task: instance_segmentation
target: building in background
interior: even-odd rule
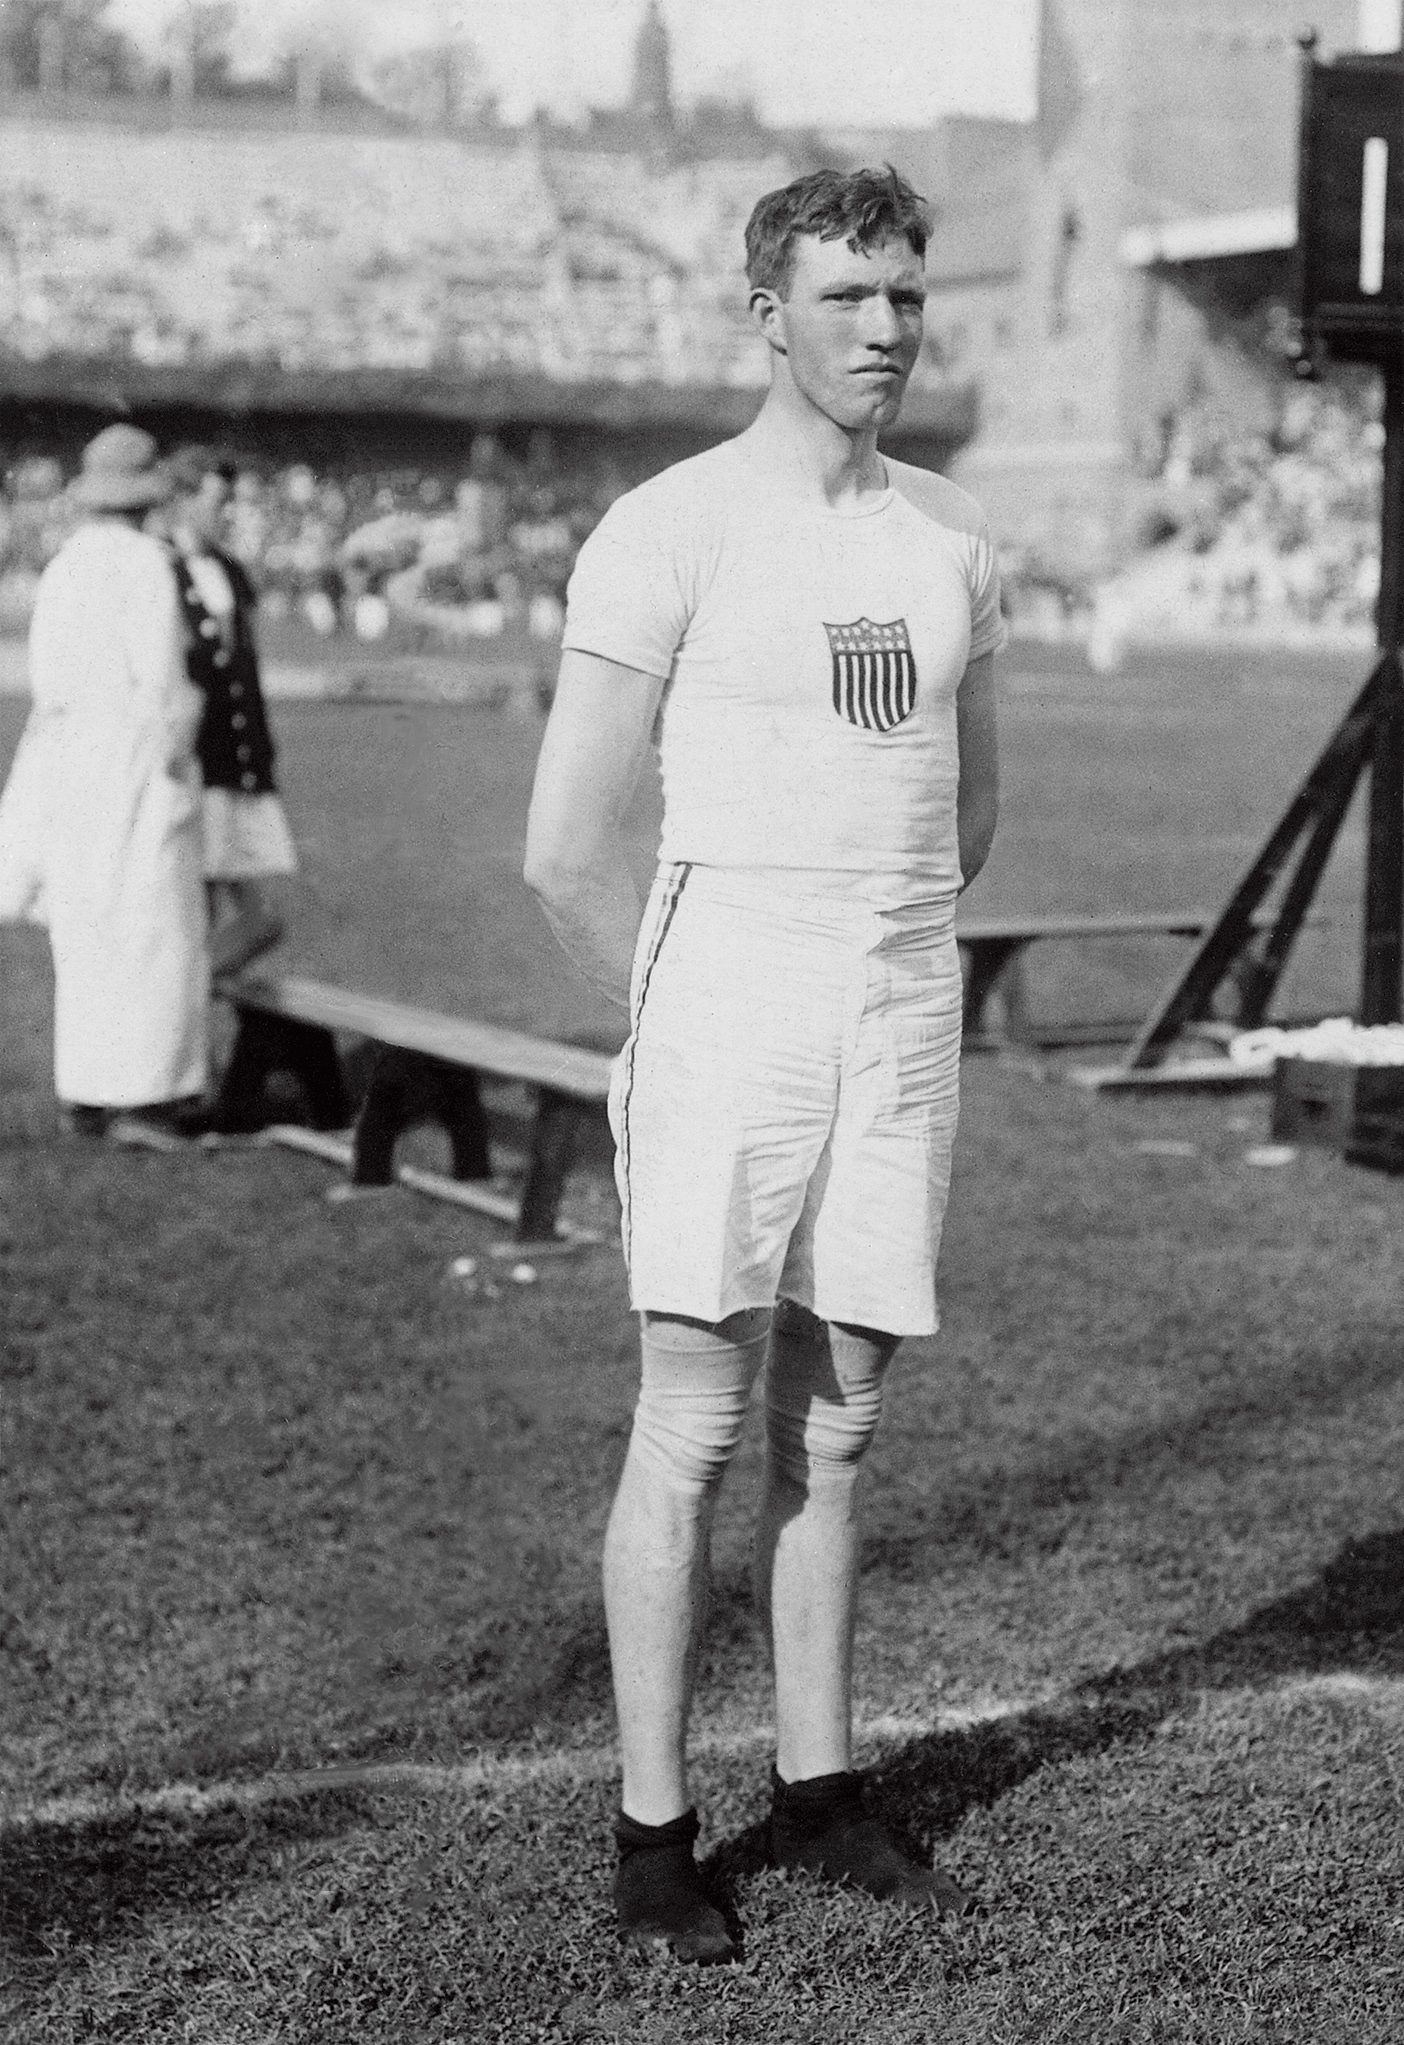
[[[931,259],[930,327],[948,363],[978,375],[979,426],[956,464],[1009,545],[1040,550],[1054,568],[1081,579],[1112,569],[1137,538],[1146,480],[1157,474],[1177,414],[1215,392],[1248,423],[1268,419],[1281,367],[1280,309],[1291,299],[1299,45],[1279,0],[1043,0],[1036,119],[1032,124],[944,121],[934,136],[832,136],[852,158],[879,148],[931,189],[942,211]],[[1327,50],[1356,44],[1357,0],[1315,0],[1311,16]]]

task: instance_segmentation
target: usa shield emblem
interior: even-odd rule
[[[888,731],[908,716],[915,703],[917,676],[905,619],[878,623],[864,617],[850,623],[824,624],[832,655],[834,709],[855,726],[878,732]]]

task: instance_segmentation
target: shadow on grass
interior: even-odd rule
[[[246,1808],[229,1805],[208,1811],[131,1811],[74,1822],[33,1822],[0,1828],[0,1940],[20,1961],[51,1962],[73,1947],[132,1933],[154,1914],[206,1907],[244,1886],[277,1872],[289,1849],[341,1834],[364,1820],[367,1807],[363,1795],[338,1791]]]
[[[1398,1330],[1391,1327],[1359,1336],[1339,1354],[1309,1354],[1294,1370],[1235,1373],[1231,1393],[1195,1404],[1153,1425],[1058,1443],[1049,1449],[1032,1446],[1002,1468],[956,1473],[925,1510],[906,1496],[900,1500],[901,1524],[884,1523],[880,1512],[863,1539],[863,1571],[897,1582],[923,1582],[953,1546],[972,1556],[1020,1556],[1064,1537],[1058,1511],[1095,1503],[1119,1491],[1142,1489],[1159,1477],[1181,1470],[1238,1465],[1240,1440],[1262,1422],[1309,1414],[1326,1415],[1399,1381]]]
[[[1147,1730],[1195,1691],[1260,1686],[1288,1676],[1343,1671],[1404,1675],[1404,1535],[1403,1531],[1382,1533],[1348,1544],[1312,1584],[1273,1603],[1216,1639],[1167,1652],[1133,1668],[1113,1670],[1084,1684],[1042,1725],[1063,1760],[1070,1708],[1089,1722],[1079,1737],[1088,1751],[1129,1736],[1143,1721]],[[593,1602],[581,1601],[560,1614],[546,1635],[522,1634],[473,1694],[471,1736],[475,1742],[504,1743],[545,1730],[575,1736],[583,1720],[611,1726],[612,1688],[603,1614]],[[727,1570],[714,1576],[699,1669],[699,1690],[733,1682],[740,1667],[764,1664],[747,1573]],[[412,1695],[403,1722],[393,1713],[345,1751],[359,1758],[453,1759],[440,1727],[426,1747],[417,1735]],[[950,1823],[972,1802],[986,1802],[982,1761],[955,1770],[972,1788]],[[942,1743],[967,1736],[942,1733]],[[990,1762],[999,1776],[1005,1762]]]
[[[1173,1711],[1203,1692],[1267,1688],[1293,1677],[1325,1674],[1404,1675],[1404,1531],[1403,1527],[1350,1542],[1312,1582],[1207,1641],[1108,1672],[1047,1706],[963,1727],[944,1728],[886,1752],[870,1775],[873,1806],[910,1853],[925,1860],[973,1809],[991,1806],[1040,1771],[1146,1741]],[[138,1934],[152,1919],[206,1909],[241,1889],[278,1878],[306,1847],[378,1821],[363,1791],[330,1785],[252,1807],[229,1805],[206,1811],[130,1811],[68,1823],[43,1821],[0,1828],[0,1936],[23,1974],[44,1975],[76,1948]],[[734,1916],[739,1887],[767,1865],[765,1831],[757,1824],[724,1841],[704,1862],[704,1875],[722,1908]],[[592,1641],[587,1654],[592,1681],[600,1675]],[[567,1677],[569,1656],[549,1681]]]
[[[1382,1677],[1404,1675],[1404,1532],[1403,1528],[1354,1539],[1304,1588],[1272,1602],[1204,1644],[1167,1652],[1123,1670],[1114,1670],[1083,1685],[1079,1694],[1104,1699],[1144,1697],[1156,1700],[1167,1712],[1189,1695],[1200,1691],[1264,1687],[1290,1677],[1342,1673]]]
[[[863,1573],[892,1581],[920,1581],[932,1574],[954,1545],[964,1553],[1021,1556],[1064,1538],[1066,1527],[1058,1508],[1077,1507],[1180,1468],[1240,1462],[1242,1436],[1265,1416],[1305,1410],[1324,1414],[1398,1378],[1397,1342],[1367,1335],[1330,1357],[1239,1383],[1231,1397],[1200,1404],[1166,1424],[1035,1452],[1002,1471],[977,1470],[941,1490],[926,1524],[876,1527],[863,1538]],[[515,1606],[483,1628],[471,1698],[471,1722],[451,1728],[451,1735],[496,1745],[548,1730],[570,1739],[583,1719],[610,1721],[612,1694],[603,1612],[595,1598],[582,1598],[564,1607]],[[1330,1612],[1365,1595],[1360,1585],[1344,1593],[1341,1573],[1359,1569],[1348,1550],[1324,1574],[1317,1589],[1286,1600],[1218,1644],[1177,1651],[1142,1672],[1116,1672],[1083,1694],[1124,1699],[1143,1693],[1236,1685],[1253,1679],[1240,1671],[1263,1665],[1272,1631],[1277,1658],[1301,1673],[1339,1665],[1343,1641],[1327,1624]],[[699,1672],[699,1691],[734,1681],[738,1667],[764,1665],[746,1569],[714,1573]],[[423,1668],[408,1671],[404,1716],[392,1712],[348,1752],[428,1757],[417,1734],[414,1686],[423,1681]],[[905,1493],[900,1505],[909,1522],[917,1508]]]
[[[280,1773],[343,1764],[454,1765],[466,1749],[507,1748],[525,1739],[535,1747],[543,1737],[579,1742],[586,1727],[599,1739],[610,1738],[612,1689],[603,1613],[596,1601],[571,1597],[536,1614],[522,1592],[532,1624],[524,1623],[521,1608],[488,1612],[472,1630],[449,1640],[416,1618],[395,1629],[390,1619],[381,1638],[371,1632],[341,1664],[333,1712],[301,1721],[276,1697],[204,1717],[176,1736],[161,1738],[140,1752],[127,1745],[107,1754],[81,1777],[81,1788],[97,1793],[156,1789],[171,1781],[202,1785],[249,1782]]]
[[[571,1598],[524,1623],[519,1612],[498,1612],[480,1627],[472,1653],[462,1664],[468,1680],[456,1679],[454,1665],[435,1660],[431,1647],[389,1666],[392,1685],[381,1684],[373,1694],[378,1723],[342,1742],[341,1751],[356,1758],[399,1758],[453,1762],[463,1745],[504,1745],[548,1731],[568,1740],[583,1724],[604,1719],[611,1709],[612,1685],[603,1612],[596,1600]],[[457,1685],[458,1701],[445,1718],[427,1728],[424,1723],[425,1683]]]
[[[1404,1676],[1404,1527],[1350,1541],[1310,1585],[1273,1602],[1206,1643],[1168,1652],[1093,1679],[1057,1703],[1010,1716],[932,1733],[889,1752],[870,1773],[872,1806],[911,1855],[928,1859],[934,1842],[952,1833],[970,1810],[989,1806],[1043,1769],[1148,1738],[1165,1719],[1192,1697],[1205,1692],[1268,1688],[1295,1677],[1327,1675]],[[759,1824],[720,1844],[705,1867],[722,1900],[733,1902],[735,1884],[767,1865],[765,1829]]]

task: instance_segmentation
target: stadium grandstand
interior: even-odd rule
[[[1314,398],[1292,392],[1284,352],[1292,260],[1296,50],[1276,0],[1043,0],[1036,118],[1029,123],[949,117],[924,130],[769,131],[747,107],[675,108],[658,0],[641,13],[630,100],[573,126],[544,117],[507,129],[485,109],[418,119],[301,71],[281,97],[201,93],[196,71],[132,83],[99,91],[50,54],[0,89],[0,454],[10,473],[0,519],[0,624],[17,619],[59,514],[45,508],[81,440],[107,416],[137,416],[163,438],[218,438],[249,463],[248,555],[256,574],[293,604],[336,587],[331,563],[361,526],[392,516],[441,519],[481,435],[508,501],[504,531],[535,534],[490,571],[465,563],[456,584],[490,605],[493,585],[554,591],[582,534],[618,488],[746,423],[764,386],[765,354],[747,319],[740,230],[758,193],[817,163],[895,162],[936,204],[926,343],[893,448],[953,471],[985,501],[1004,549],[1015,611],[1071,610],[1148,543],[1197,559],[1179,581],[1211,610],[1359,623],[1370,606],[1372,395],[1367,377]],[[1319,0],[1314,13],[1329,47],[1354,40],[1357,0]]]
[[[3,255],[10,286],[0,307],[0,347],[35,365],[94,358],[140,371],[190,371],[202,378],[235,363],[290,379],[367,373],[464,381],[492,374],[557,382],[757,387],[765,374],[734,272],[735,230],[758,190],[790,173],[784,158],[746,167],[700,163],[649,171],[629,158],[551,149],[536,129],[500,138],[229,129],[197,125],[112,127],[89,113],[9,115],[0,131]],[[164,388],[192,392],[188,379],[171,377]]]

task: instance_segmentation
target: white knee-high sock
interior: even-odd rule
[[[765,1356],[769,1316],[761,1312],[736,1315],[718,1326],[661,1317],[645,1318],[641,1332],[642,1374],[631,1439],[631,1454],[680,1492],[700,1499],[718,1486],[740,1438],[754,1382]]]
[[[784,1480],[806,1493],[812,1483],[853,1482],[881,1419],[884,1380],[891,1349],[868,1335],[812,1321],[793,1328],[781,1320],[775,1328],[766,1385],[767,1440],[771,1461]]]

